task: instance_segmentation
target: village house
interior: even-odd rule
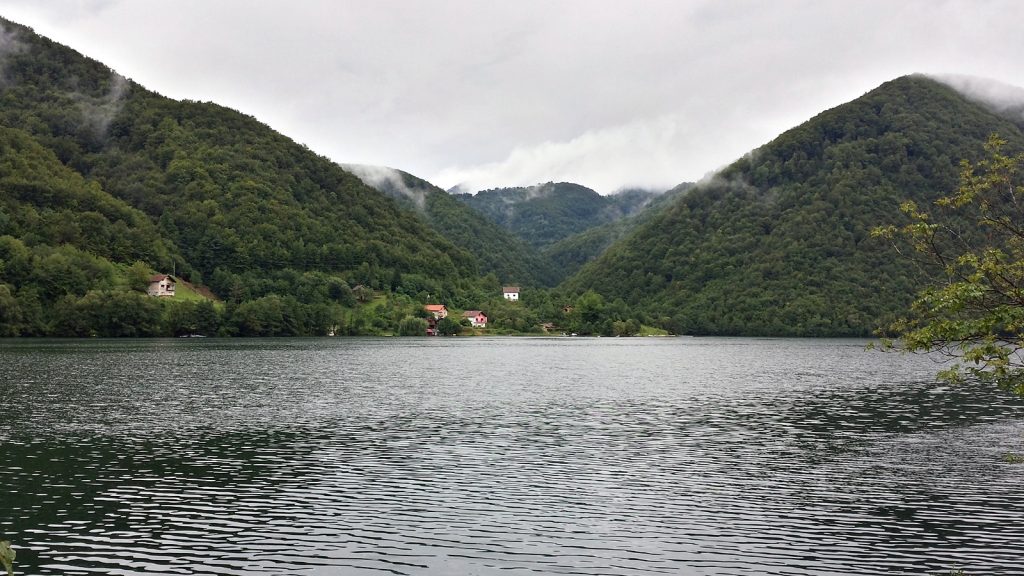
[[[441,304],[428,304],[423,307],[427,312],[431,313],[435,319],[439,320],[447,317],[448,311],[445,305]]]
[[[474,327],[486,327],[488,319],[484,313],[478,310],[469,310],[464,312],[462,316],[470,321],[471,325]]]
[[[504,299],[511,301],[519,301],[520,288],[517,286],[507,286],[502,288]]]
[[[162,297],[173,297],[175,294],[175,288],[176,282],[174,278],[168,275],[160,274],[152,276],[149,280],[149,284],[146,292],[151,296]]]
[[[448,311],[445,305],[441,304],[428,304],[423,307],[430,315],[427,319],[428,326],[426,332],[427,336],[435,336],[439,335],[438,328],[438,324],[439,320],[448,317]]]

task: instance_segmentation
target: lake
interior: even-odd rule
[[[2,340],[0,346],[0,533],[15,544],[17,574],[382,574],[449,575],[603,574],[802,575],[939,574],[958,566],[973,575],[1024,574],[1024,466],[1006,463],[1005,453],[1024,453],[1024,402],[978,386],[948,387],[933,382],[938,365],[927,357],[865,351],[863,341],[688,338],[530,338],[338,339]]]

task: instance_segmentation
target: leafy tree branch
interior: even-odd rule
[[[944,354],[955,361],[938,375],[945,380],[956,382],[970,378],[992,383],[1024,396],[1024,221],[1018,191],[1024,154],[1011,155],[1005,152],[1006,141],[993,134],[986,145],[987,158],[975,163],[964,162],[961,166],[960,186],[954,192],[935,201],[933,206],[921,209],[913,202],[905,202],[900,209],[909,221],[902,226],[891,225],[874,229],[873,236],[890,239],[901,253],[913,254],[927,277],[927,286],[919,292],[907,316],[895,322],[882,331],[892,339],[883,340],[883,348]]]

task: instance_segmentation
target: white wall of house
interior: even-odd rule
[[[175,295],[175,282],[169,278],[166,278],[161,280],[152,282],[148,285],[147,293],[152,296],[163,297],[171,297]]]

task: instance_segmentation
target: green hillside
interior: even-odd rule
[[[673,331],[697,334],[794,335],[866,335],[906,307],[916,287],[911,268],[882,242],[869,237],[871,227],[896,221],[899,203],[908,198],[925,204],[957,186],[959,160],[977,158],[988,135],[995,132],[1009,140],[1013,149],[1024,149],[1020,126],[931,79],[912,75],[891,81],[851,102],[821,114],[734,163],[712,181],[700,184],[582,269],[565,287],[578,293],[591,288],[609,299],[619,298]]]
[[[13,23],[0,20],[5,42],[0,48],[0,122],[5,149],[0,232],[33,250],[80,250],[84,258],[98,258],[117,266],[140,265],[158,273],[176,271],[183,279],[208,286],[227,303],[223,325],[238,333],[271,334],[321,333],[346,321],[355,311],[345,311],[355,286],[400,297],[406,310],[415,310],[415,299],[427,297],[471,305],[482,289],[477,258],[435,232],[421,217],[371,188],[335,164],[241,113],[214,104],[166,99],[118,75],[105,66]],[[0,264],[0,282],[7,294],[29,294],[39,289],[38,282],[11,277],[6,257]],[[47,333],[66,333],[52,317]],[[55,292],[42,299],[44,305],[59,298]],[[260,325],[260,313],[270,319]]]
[[[110,196],[97,185],[61,164],[55,155],[21,131],[0,126],[0,336],[60,334],[78,335],[84,316],[102,314],[108,316],[103,322],[123,324],[118,330],[123,335],[144,335],[156,330],[158,305],[133,288],[145,289],[149,268],[131,264],[146,261],[171,261],[176,250],[141,212]],[[117,313],[109,316],[99,308],[109,308]]]
[[[436,186],[405,172],[382,167],[362,166],[345,166],[367,184],[394,198],[409,209],[418,211],[432,228],[454,244],[472,254],[479,261],[481,274],[494,274],[500,283],[537,287],[552,287],[567,276],[533,247]]]
[[[573,183],[548,183],[530,187],[502,188],[482,191],[475,194],[455,194],[454,197],[536,247],[542,249],[568,237],[598,226],[619,220],[642,210],[657,194],[649,191],[633,190],[607,196],[603,196],[588,188]]]
[[[88,181],[79,174],[63,165],[51,150],[44,148],[23,131],[0,126],[0,220],[0,234],[12,236],[32,245],[70,246],[110,261],[129,262],[139,260],[151,262],[170,262],[177,251],[146,215],[108,194],[95,182]]]

